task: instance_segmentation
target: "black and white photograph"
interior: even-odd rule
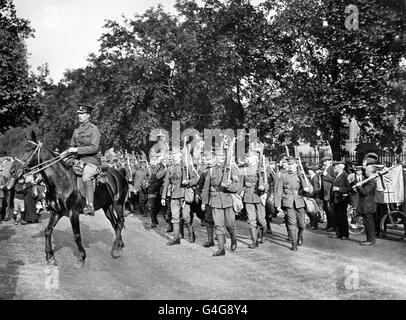
[[[260,302],[262,316],[272,316],[274,308],[265,303],[304,300],[406,300],[406,0],[0,0],[0,300],[116,300],[147,301],[142,308],[154,319],[224,317],[245,318],[259,311],[249,301]],[[301,305],[303,314],[314,314],[316,305]],[[278,311],[289,314],[286,306]]]

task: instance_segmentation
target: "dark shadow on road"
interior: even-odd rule
[[[23,261],[19,260],[15,260],[13,261],[8,261],[6,267],[0,267],[0,300],[11,300],[15,297],[18,278],[19,272],[19,268],[24,265]]]
[[[13,228],[9,225],[2,225],[4,224],[0,225],[0,241],[6,241],[16,234],[16,232],[14,228]]]
[[[80,225],[81,230],[82,244],[85,248],[89,248],[92,243],[102,242],[109,246],[113,246],[114,232],[112,229],[92,230],[85,223]],[[52,246],[55,253],[65,247],[71,248],[76,254],[78,250],[74,238],[72,229],[62,230],[64,231],[54,229],[52,235],[53,241]],[[40,237],[45,238],[45,229],[32,236],[32,238],[38,238]]]

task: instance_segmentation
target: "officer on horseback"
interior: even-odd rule
[[[77,112],[78,114],[80,126],[74,131],[71,141],[71,146],[68,150],[64,151],[63,155],[72,154],[76,154],[78,158],[82,160],[84,164],[82,177],[85,190],[86,200],[86,206],[83,211],[87,215],[94,215],[94,178],[98,173],[98,167],[100,164],[97,155],[100,143],[100,133],[98,128],[93,124],[89,120],[93,107],[85,104],[79,104]]]

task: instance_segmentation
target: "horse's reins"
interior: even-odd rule
[[[23,175],[25,177],[29,175],[33,175],[38,173],[57,163],[58,162],[67,157],[68,156],[64,156],[60,155],[40,163],[40,151],[43,145],[42,142],[35,143],[34,141],[28,140],[30,143],[35,145],[36,147],[32,154],[30,156],[25,162],[15,157],[13,158],[22,164],[23,166],[23,170],[26,169],[30,170]],[[38,164],[30,168],[30,167],[27,166],[37,153],[38,159]]]

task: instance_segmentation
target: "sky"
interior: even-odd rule
[[[50,71],[50,77],[56,82],[63,78],[63,74],[66,69],[73,69],[86,66],[89,53],[97,52],[99,46],[98,41],[103,31],[102,27],[106,19],[115,20],[123,14],[128,17],[145,12],[148,9],[161,3],[166,11],[175,12],[173,7],[177,0],[14,0],[18,17],[27,19],[31,22],[31,26],[35,31],[35,38],[31,38],[26,41],[28,51],[30,55],[28,59],[32,71],[36,70],[38,66],[48,63]]]

